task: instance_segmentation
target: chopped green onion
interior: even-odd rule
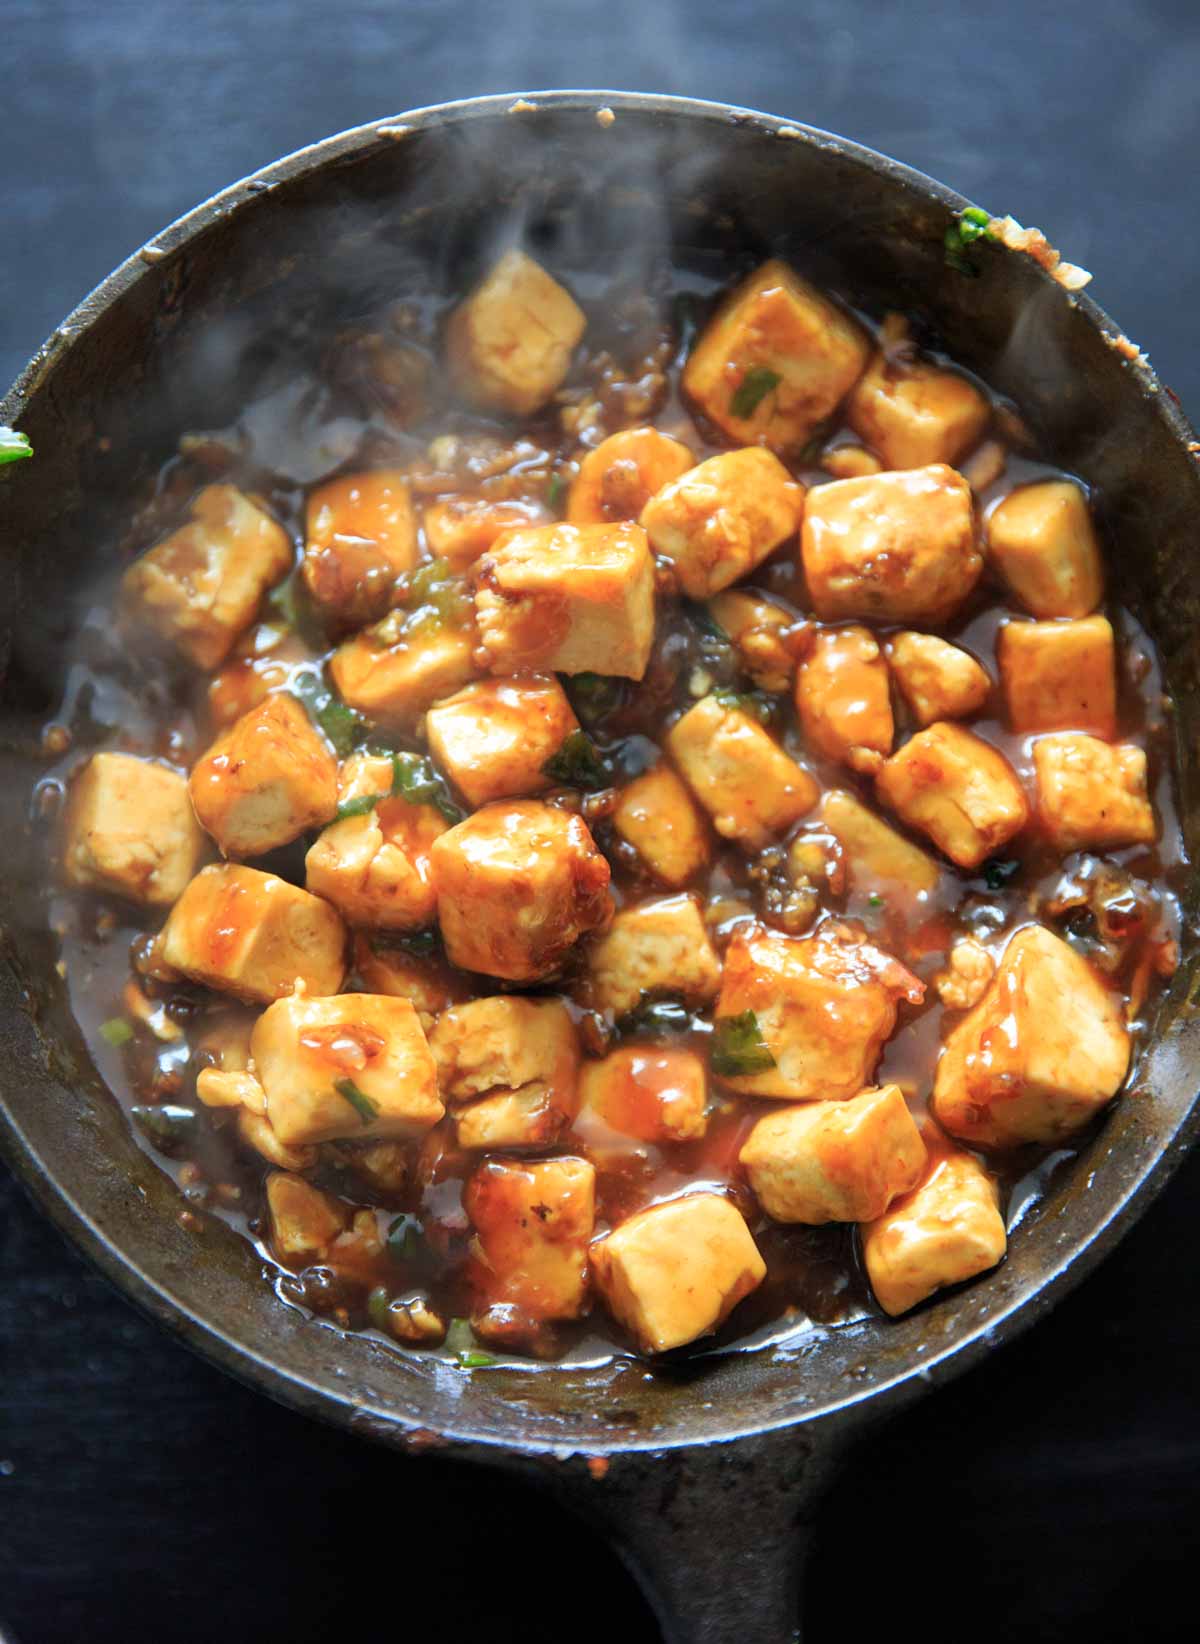
[[[497,1361],[492,1355],[482,1351],[471,1351],[459,1352],[457,1356],[458,1362],[461,1367],[469,1369],[483,1368],[495,1365]]]
[[[586,723],[592,724],[603,718],[621,704],[624,698],[625,688],[622,681],[618,678],[585,671],[567,679],[567,693],[578,717]]]
[[[5,426],[0,426],[0,465],[32,457],[33,449],[26,434]]]
[[[447,785],[428,758],[412,752],[399,752],[392,755],[393,770],[392,795],[402,797],[412,804],[432,804],[451,824],[463,820],[465,813],[451,798]]]
[[[437,623],[451,624],[462,620],[470,603],[465,583],[448,559],[434,558],[420,566],[399,584],[404,609],[416,613],[426,606]],[[406,631],[415,631],[411,619],[403,625]],[[415,624],[416,632],[429,623]]]
[[[588,791],[595,791],[611,786],[611,775],[605,762],[586,732],[578,728],[567,736],[556,754],[546,761],[542,768],[545,775],[562,785]]]
[[[776,704],[767,693],[759,691],[739,692],[726,688],[721,688],[710,693],[713,698],[729,709],[740,712],[764,725],[770,724],[774,715]]]
[[[370,813],[382,799],[387,798],[388,794],[380,793],[357,796],[340,804],[335,815],[335,821],[339,822]]]
[[[300,700],[314,722],[325,735],[340,758],[346,758],[365,737],[368,725],[361,715],[341,701],[318,672],[302,671],[292,675],[289,691]]]
[[[732,414],[738,419],[748,419],[753,416],[763,399],[777,387],[782,379],[779,373],[767,367],[757,366],[747,371],[731,398],[730,407]]]
[[[107,1020],[100,1025],[99,1032],[107,1044],[113,1048],[119,1048],[129,1042],[134,1036],[134,1029],[126,1019],[117,1017]]]
[[[448,1351],[456,1355],[461,1352],[473,1349],[477,1344],[476,1338],[467,1318],[455,1317],[450,1322],[443,1342]]]
[[[380,1330],[386,1330],[388,1325],[388,1316],[391,1303],[390,1295],[383,1285],[372,1288],[367,1297],[367,1311],[373,1325]]]
[[[389,1226],[386,1241],[389,1255],[397,1262],[408,1265],[418,1264],[426,1253],[421,1222],[413,1215],[406,1213],[395,1218]]]
[[[763,1039],[754,1010],[747,1010],[738,1014],[717,1019],[714,1023],[709,1064],[715,1074],[725,1077],[737,1077],[764,1072],[776,1066],[775,1058]]]
[[[883,898],[878,892],[871,892],[868,897],[868,905],[874,909],[883,905]]]
[[[1007,859],[996,857],[983,864],[983,876],[987,889],[995,891],[1000,890],[1019,872],[1021,865],[1020,861],[1015,859]]]
[[[693,626],[698,629],[702,636],[719,641],[726,645],[730,643],[729,636],[717,621],[705,604],[688,598],[683,598],[680,602],[681,609]]]
[[[546,496],[547,505],[552,509],[557,511],[560,507],[568,489],[567,480],[561,473],[555,472],[551,477],[548,484]]]
[[[668,1000],[645,1000],[632,1010],[617,1020],[614,1032],[621,1038],[658,1038],[683,1035],[693,1030],[696,1022],[690,1012],[679,1002]]]
[[[438,951],[438,939],[436,933],[430,929],[407,933],[388,931],[378,931],[371,934],[369,940],[372,951],[380,954],[400,950],[417,959],[432,959]]]
[[[178,1152],[184,1148],[193,1136],[196,1124],[196,1115],[193,1109],[172,1105],[150,1106],[137,1105],[131,1108],[131,1117],[140,1130],[155,1147],[166,1153]]]
[[[945,260],[947,265],[968,276],[976,276],[979,270],[966,254],[967,248],[980,239],[994,239],[995,235],[990,227],[990,215],[979,207],[967,207],[946,231],[944,237]]]
[[[335,1089],[359,1114],[362,1124],[366,1126],[379,1116],[379,1105],[358,1087],[352,1079],[347,1077],[335,1081]]]

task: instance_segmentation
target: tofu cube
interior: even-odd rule
[[[252,621],[263,595],[292,565],[293,547],[281,526],[234,487],[214,484],[201,490],[190,506],[190,521],[141,556],[123,574],[121,589],[123,603],[140,621],[172,643],[197,666],[209,671],[225,660],[240,633]]]
[[[395,578],[415,566],[418,558],[417,523],[407,480],[399,470],[384,469],[343,475],[316,488],[309,496],[306,512],[305,550],[300,570],[314,604],[340,621],[354,626],[381,616],[388,608]]]
[[[1027,822],[1029,809],[1020,781],[1006,759],[986,741],[952,722],[939,722],[915,734],[883,767],[876,779],[876,792],[907,825],[927,835],[950,860],[963,869],[974,869],[1020,831]]]
[[[544,979],[557,969],[580,935],[607,924],[613,905],[609,889],[610,869],[580,817],[534,800],[499,802],[484,807],[434,841],[432,856],[440,924],[448,958],[460,968],[512,981],[526,982]]]
[[[713,694],[696,703],[670,730],[666,739],[667,749],[695,797],[710,815],[717,834],[757,851],[813,807],[820,792],[812,776],[787,755],[755,719]]]
[[[681,383],[686,394],[718,429],[736,441],[765,444],[779,451],[798,451],[836,408],[863,372],[870,354],[870,343],[858,323],[780,260],[772,258],[729,294],[701,333],[685,365]]]
[[[665,761],[640,775],[620,791],[611,819],[615,832],[638,852],[640,859],[656,878],[674,889],[683,888],[710,860],[710,845],[705,821],[682,781]]]
[[[962,476],[943,464],[834,482],[809,490],[800,542],[803,565],[814,610],[824,620],[856,618],[934,626],[948,619],[974,587],[984,564],[976,544],[971,489]]]
[[[277,623],[262,620],[247,629],[224,665],[209,680],[206,694],[207,706],[212,721],[217,728],[227,727],[262,702],[271,691],[286,688],[295,670],[310,660],[310,654],[302,639],[289,629]]]
[[[742,1299],[756,1289],[766,1274],[766,1265],[741,1214],[728,1199],[714,1192],[700,1192],[652,1206],[629,1218],[591,1248],[593,1279],[610,1312],[628,1331],[642,1352],[663,1353],[715,1331]]]
[[[433,923],[436,913],[431,854],[434,841],[449,829],[447,820],[434,805],[413,803],[392,792],[394,770],[390,758],[354,754],[343,763],[339,779],[339,803],[344,806],[378,794],[380,801],[364,813],[345,816],[326,827],[308,851],[305,860],[307,889],[333,904],[350,925],[397,931],[416,931]]]
[[[457,495],[427,503],[422,517],[427,545],[433,555],[446,561],[457,571],[466,571],[509,529],[540,525],[546,518],[545,510],[538,504],[519,498],[510,499],[486,496]]]
[[[1112,745],[1087,735],[1065,733],[1038,738],[1034,745],[1036,811],[1039,825],[1058,850],[1071,851],[1083,848],[1103,851],[1138,844],[1152,844],[1158,835],[1155,816],[1147,791],[1147,765],[1145,753],[1133,744]]]
[[[347,704],[369,716],[404,727],[414,727],[431,704],[466,685],[476,674],[474,657],[478,638],[471,627],[431,624],[407,629],[392,644],[375,631],[367,628],[344,642],[333,654],[328,665],[337,690]]]
[[[93,755],[72,779],[66,815],[63,867],[66,880],[75,887],[107,892],[147,906],[169,906],[179,897],[194,874],[206,845],[193,813],[185,777],[152,761],[121,753],[100,752]]]
[[[1037,619],[1082,618],[1092,612],[1103,598],[1104,580],[1100,548],[1084,493],[1071,481],[1044,481],[1016,488],[990,512],[987,523],[988,555],[1022,605]]]
[[[937,1068],[932,1105],[941,1127],[971,1146],[1008,1147],[1028,1142],[1057,1143],[1086,1124],[1115,1094],[1125,1077],[1131,1047],[1120,998],[1068,944],[1044,927],[1030,925],[1011,936],[991,984],[980,1003],[948,1034]]]
[[[544,405],[565,380],[574,350],[586,331],[586,317],[567,291],[539,264],[517,248],[507,251],[452,314],[446,329],[447,358],[456,386],[474,405],[526,417]]]
[[[256,1072],[264,1091],[270,1125],[285,1146],[314,1144],[338,1138],[361,1140],[420,1137],[442,1119],[445,1110],[438,1096],[435,1063],[412,1004],[406,999],[357,993],[328,997],[293,996],[276,1001],[258,1019],[250,1041]]]
[[[692,598],[703,599],[738,581],[799,529],[805,492],[774,454],[758,445],[713,456],[664,486],[644,506],[639,519],[654,551],[672,562],[679,587]]]
[[[336,993],[344,981],[346,932],[339,915],[328,903],[276,876],[243,866],[224,864],[208,866],[192,879],[172,909],[156,946],[161,963],[192,981],[248,1002],[267,1004],[291,993],[298,984],[308,992],[321,995]]]
[[[579,525],[610,523],[623,520],[637,520],[651,497],[694,466],[696,458],[685,444],[651,427],[625,429],[611,435],[583,457],[568,496],[566,514],[568,522]]]
[[[908,631],[893,636],[888,647],[888,656],[893,678],[919,727],[927,726],[939,720],[965,719],[979,713],[984,706],[991,690],[991,679],[977,659],[968,652],[932,634]]]
[[[924,1172],[927,1151],[899,1088],[895,1084],[865,1090],[846,1101],[821,1101],[779,1109],[758,1120],[741,1150],[740,1161],[765,1212],[778,1222],[817,1225],[829,1222],[866,1222],[881,1216],[895,1197],[914,1188]]]
[[[510,679],[478,680],[433,706],[426,715],[425,728],[430,751],[440,768],[473,809],[496,799],[539,793],[553,784],[543,768],[579,724],[560,684],[552,675],[532,675]]]
[[[579,1064],[577,1033],[565,1005],[558,999],[530,999],[504,995],[470,1000],[447,1010],[439,1019],[429,1041],[438,1069],[439,1087],[444,1099],[454,1105],[498,1089],[512,1091],[536,1082],[553,1089],[565,1105],[573,1104]]]
[[[852,429],[878,453],[887,469],[915,469],[931,464],[955,465],[981,439],[990,419],[989,403],[966,377],[919,359],[909,359],[882,350],[876,354],[851,395],[846,408],[847,420]]]
[[[514,1148],[535,1149],[553,1146],[558,1142],[573,1116],[573,1106],[565,1100],[563,1094],[540,1082],[534,1082],[515,1090],[502,1090],[475,1100],[453,1112],[456,1146],[467,1151],[489,1151]]]
[[[431,1031],[438,1016],[451,1005],[465,997],[467,984],[448,967],[432,940],[427,944],[420,935],[415,944],[409,945],[391,935],[361,930],[354,939],[354,969],[367,992],[410,999],[427,1034]],[[428,945],[430,952],[419,951]]]
[[[1006,1230],[999,1209],[999,1189],[993,1176],[970,1154],[940,1145],[932,1154],[922,1183],[860,1229],[864,1262],[877,1302],[890,1317],[903,1314],[941,1288],[965,1281],[996,1266],[1007,1252]]]
[[[796,1100],[822,1099],[840,1101],[856,1095],[869,1084],[883,1045],[895,1027],[898,1000],[920,1003],[925,987],[896,960],[871,944],[824,930],[800,939],[752,926],[749,932],[738,930],[726,951],[723,982],[714,1020],[719,1033],[721,1019],[753,1013],[759,1036],[774,1060],[772,1068],[750,1073],[720,1075],[729,1086],[745,1094]]]
[[[707,1080],[704,1064],[692,1050],[654,1045],[630,1045],[621,1047],[599,1061],[589,1060],[584,1065],[580,1082],[580,1106],[617,1133],[651,1143],[691,1141],[706,1135]]]
[[[464,1207],[474,1229],[478,1250],[471,1274],[488,1305],[511,1304],[535,1320],[573,1319],[586,1310],[588,1295],[588,1248],[595,1227],[595,1171],[591,1164],[579,1158],[558,1158],[540,1161],[486,1160],[470,1176],[463,1195]]]
[[[286,1265],[302,1267],[322,1261],[336,1238],[347,1229],[350,1219],[350,1206],[314,1186],[301,1176],[289,1172],[273,1171],[267,1176],[265,1185],[268,1213],[270,1243],[277,1258]]]
[[[269,695],[222,733],[193,767],[188,786],[196,816],[227,857],[256,857],[291,841],[304,832],[332,820],[338,805],[337,761],[299,700],[284,691]]]
[[[475,600],[480,641],[494,674],[540,671],[573,674],[586,671],[641,680],[648,662],[654,631],[654,568],[646,537],[640,526],[625,522],[612,525],[550,525],[507,532],[480,562]]]
[[[795,701],[801,725],[809,744],[822,755],[862,772],[876,771],[892,749],[894,729],[887,664],[875,638],[864,628],[854,626],[816,631],[811,648],[796,674]]]
[[[850,793],[832,789],[822,800],[821,819],[843,849],[850,888],[856,890],[870,890],[881,883],[905,887],[915,896],[928,896],[937,889],[944,872],[936,861],[905,838]]]
[[[796,656],[788,641],[788,632],[798,620],[789,612],[756,592],[730,589],[715,595],[708,603],[709,612],[732,642],[738,654],[739,664],[759,688],[772,693],[784,693],[791,685],[796,666]]]
[[[702,1005],[717,996],[721,979],[720,961],[709,938],[698,899],[686,893],[626,907],[615,915],[609,928],[593,944],[588,955],[587,994],[592,1007],[618,1018],[634,1009],[645,995],[669,995]]]
[[[1114,634],[1110,623],[1100,615],[1073,622],[1007,622],[997,636],[997,658],[1010,726],[1017,733],[1066,730],[1081,731],[1110,739],[1116,734],[1116,671]]]

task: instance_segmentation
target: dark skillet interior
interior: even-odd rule
[[[0,481],[3,796],[10,813],[0,886],[13,969],[0,980],[8,1153],[55,1217],[135,1299],[237,1374],[303,1408],[401,1438],[409,1427],[528,1450],[662,1445],[733,1436],[817,1415],[982,1352],[1019,1312],[1024,1322],[1115,1239],[1189,1139],[1200,1029],[1187,1004],[1192,964],[1180,969],[1130,1095],[1048,1199],[1024,1220],[998,1274],[894,1324],[872,1321],[810,1338],[800,1347],[693,1361],[685,1368],[496,1372],[472,1376],[322,1327],[283,1307],[260,1279],[254,1250],[215,1220],[199,1236],[179,1226],[177,1190],[133,1142],[64,1006],[40,894],[40,840],[26,819],[40,722],[59,698],[76,602],[99,546],[117,540],[129,499],[187,430],[227,424],[273,360],[302,338],[414,291],[458,292],[503,235],[517,232],[567,273],[672,259],[717,275],[778,253],[870,312],[905,309],[953,355],[1019,401],[1043,450],[1096,486],[1120,591],[1157,639],[1175,698],[1189,855],[1200,831],[1200,671],[1192,565],[1200,470],[1184,444],[1191,435],[1150,375],[1104,341],[1108,322],[1087,302],[1073,302],[1026,258],[987,248],[976,280],[945,267],[941,237],[959,201],[908,171],[837,140],[709,105],[613,96],[614,124],[597,123],[598,96],[559,94],[522,113],[495,98],[412,117],[405,136],[364,129],[283,162],[161,236],[166,257],[136,259],[85,304],[0,408],[0,422],[20,422],[38,456]]]

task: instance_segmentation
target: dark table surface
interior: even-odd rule
[[[0,382],[11,380],[28,354],[100,276],[167,221],[235,177],[326,133],[411,106],[484,92],[561,85],[672,91],[756,106],[842,132],[938,176],[987,206],[1035,224],[1097,276],[1092,290],[1200,416],[1196,155],[1200,142],[1200,9],[1192,3],[1014,0],[1001,7],[864,0],[528,2],[515,8],[425,0],[0,0]],[[397,1459],[252,1396],[150,1326],[61,1243],[9,1179],[0,1178],[0,1620],[25,1644],[119,1640],[325,1640],[337,1629],[431,1630],[439,1640],[590,1638],[611,1627],[629,1644],[657,1637],[652,1618],[629,1578],[596,1536],[530,1490],[488,1472]],[[1192,1202],[1200,1187],[1196,1156],[1106,1266],[1031,1334],[893,1423],[846,1471],[823,1515],[807,1607],[812,1639],[874,1637],[902,1616],[924,1641],[1173,1638],[1194,1629],[1194,1573],[1200,1554],[1200,1432],[1194,1364],[1200,1351],[1200,1296]]]

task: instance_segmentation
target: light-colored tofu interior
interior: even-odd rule
[[[66,814],[63,860],[65,877],[75,886],[104,892],[153,907],[170,906],[182,893],[195,872],[205,849],[205,839],[192,810],[186,778],[163,765],[131,755],[102,751],[91,756],[72,780]]]

